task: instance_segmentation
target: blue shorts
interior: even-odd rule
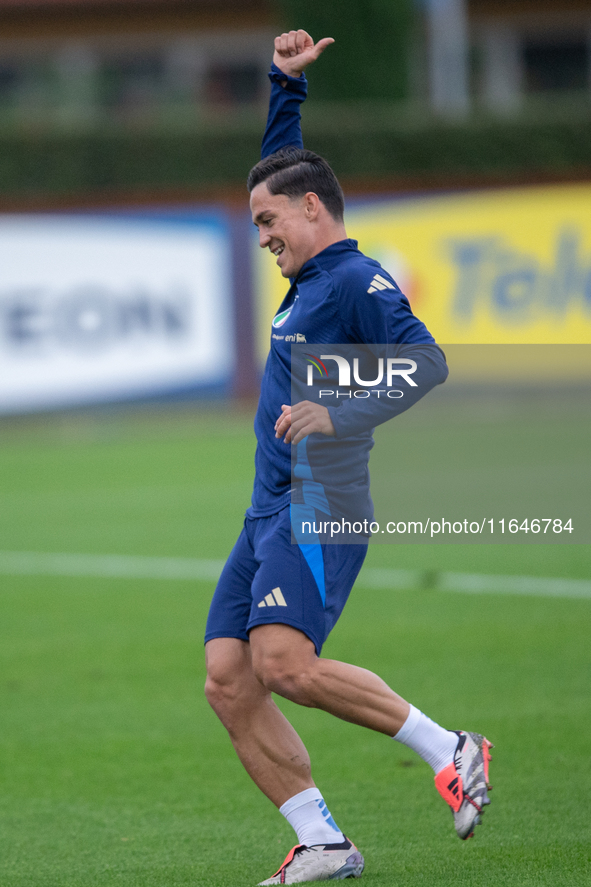
[[[205,641],[222,637],[230,637],[248,641],[250,630],[257,625],[283,623],[300,630],[313,641],[318,656],[325,641],[341,614],[365,558],[368,544],[292,544],[290,510],[289,506],[268,517],[245,519],[244,527],[225,565],[214,594],[207,621]]]

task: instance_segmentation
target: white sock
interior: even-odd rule
[[[424,760],[430,765],[436,774],[454,760],[454,755],[458,741],[458,736],[455,732],[446,730],[427,717],[411,704],[409,716],[399,731],[393,738],[415,751]]]
[[[284,803],[280,808],[280,812],[287,820],[296,832],[299,844],[303,844],[309,847],[320,844],[329,844],[340,843],[344,842],[344,837],[331,815],[318,788],[312,787],[297,794]]]

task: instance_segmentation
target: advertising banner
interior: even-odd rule
[[[582,344],[591,343],[591,184],[499,190],[352,203],[346,211],[347,234],[358,241],[361,250],[381,263],[407,295],[417,316],[424,321],[437,341],[444,344]],[[288,287],[270,256],[263,253],[258,261],[260,289],[259,353],[267,353],[270,323]]]
[[[223,391],[230,381],[234,362],[229,232],[221,216],[187,215],[174,217],[39,215],[0,216],[0,412],[8,413],[162,395],[197,389]]]

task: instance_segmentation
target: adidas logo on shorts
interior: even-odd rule
[[[287,606],[285,599],[279,587],[275,587],[269,595],[268,593],[265,597],[258,605],[259,608],[266,607],[280,606],[285,607]]]

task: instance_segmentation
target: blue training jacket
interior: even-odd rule
[[[292,283],[272,322],[270,350],[265,367],[254,427],[257,439],[254,488],[248,517],[271,516],[290,503],[292,484],[292,447],[275,437],[274,426],[284,404],[292,404],[291,345],[295,342],[330,344],[358,343],[403,346],[403,357],[417,360],[416,385],[402,400],[369,399],[348,399],[328,408],[336,433],[336,439],[313,433],[297,446],[297,462],[303,465],[300,473],[295,465],[296,488],[298,475],[309,480],[295,491],[295,500],[319,507],[327,514],[348,516],[347,497],[356,503],[356,518],[372,518],[373,510],[369,490],[368,462],[375,427],[410,407],[431,388],[445,381],[448,372],[444,355],[423,323],[412,312],[408,301],[390,275],[374,260],[359,252],[356,240],[347,239],[331,245],[305,263]],[[269,76],[272,83],[268,119],[262,145],[262,158],[288,146],[303,147],[300,106],[308,94],[306,77],[290,78],[273,65]],[[377,289],[371,285],[377,273],[392,288]],[[338,475],[338,485],[330,482]],[[334,459],[339,462],[336,473]]]

